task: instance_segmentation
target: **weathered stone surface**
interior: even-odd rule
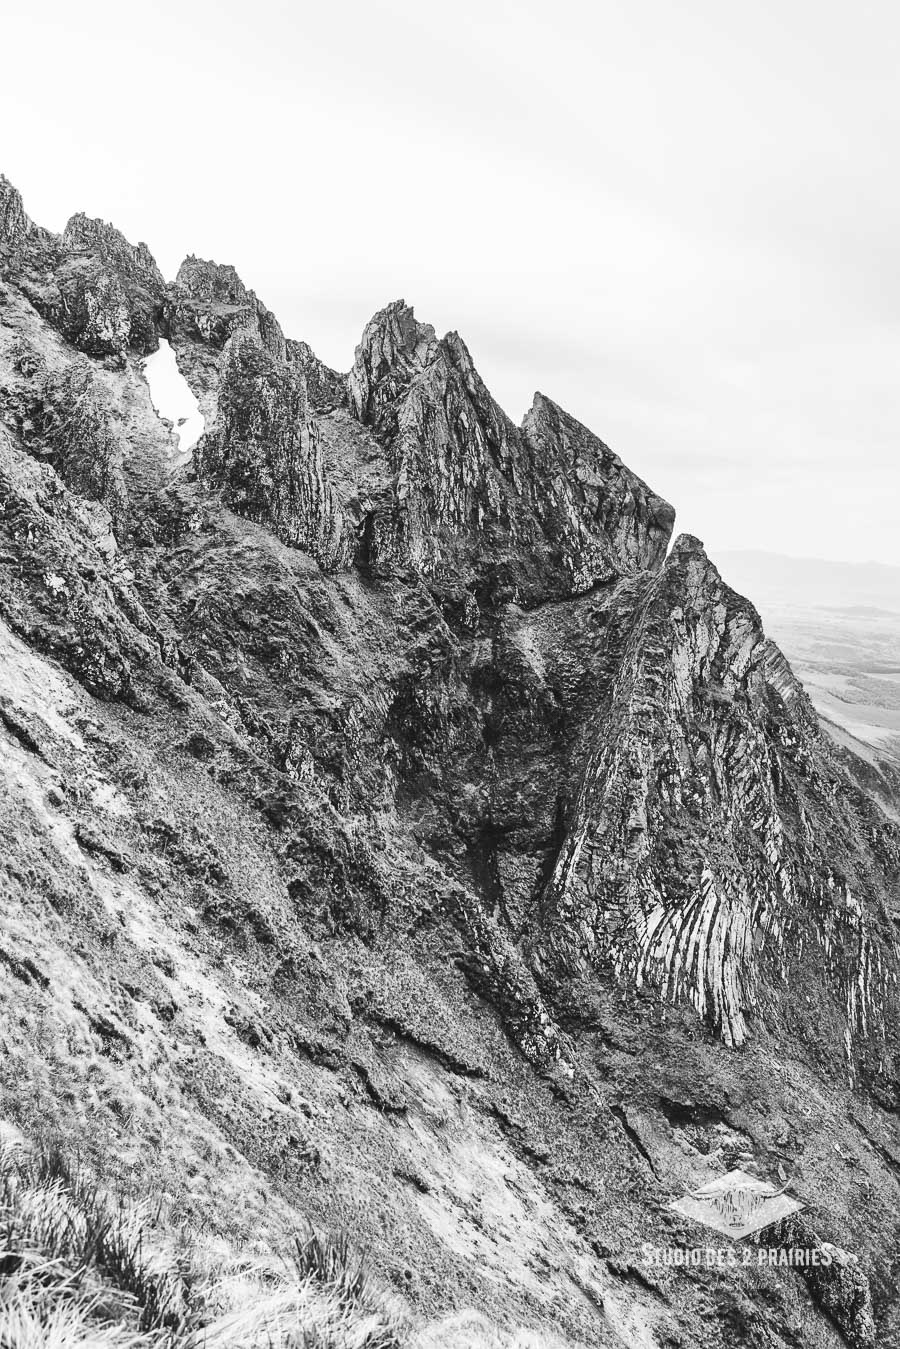
[[[70,489],[80,495],[104,504],[114,518],[120,515],[126,503],[121,473],[122,448],[100,388],[89,365],[85,362],[73,365],[61,374],[46,374],[37,381],[24,432],[25,443],[36,448],[53,466]]]
[[[199,340],[221,350],[232,334],[241,329],[248,329],[256,333],[264,347],[276,358],[284,359],[286,354],[285,340],[277,319],[257,298],[254,292],[246,288],[234,268],[190,255],[181,264],[166,305],[166,321],[170,338],[176,346],[180,340]]]
[[[351,408],[383,444],[393,484],[390,502],[374,510],[365,528],[366,552],[363,562],[376,576],[409,569],[445,588],[466,589],[491,604],[510,599],[530,605],[551,597],[586,590],[626,572],[657,565],[665,551],[675,515],[596,438],[540,395],[519,431],[490,397],[465,345],[455,332],[438,341],[432,328],[417,322],[410,307],[399,301],[378,314],[366,328],[349,377]]]
[[[853,1349],[874,1349],[878,1342],[878,1334],[874,1316],[872,1292],[869,1282],[856,1257],[830,1242],[823,1242],[812,1229],[807,1219],[802,1214],[781,1222],[776,1229],[781,1248],[814,1253],[819,1258],[803,1267],[803,1275],[815,1301],[834,1322]]]
[[[829,1044],[836,1060],[844,1048],[852,1072],[857,1041],[881,1044],[874,1057],[892,1056],[887,1029],[897,1015],[895,978],[896,946],[880,896],[888,893],[900,859],[897,842],[872,829],[873,811],[865,796],[844,782],[835,800],[840,775],[820,738],[812,706],[781,654],[766,639],[754,608],[725,587],[697,541],[683,536],[643,596],[607,701],[598,711],[577,792],[570,804],[565,837],[543,900],[549,946],[569,969],[606,968],[639,987],[647,983],[669,999],[688,998],[730,1046],[746,1040],[749,1016],[782,1020],[778,1005],[785,979],[815,996],[818,1012],[806,1029],[811,1039],[822,1033],[819,1015],[824,1000],[845,1011],[844,1040]],[[862,899],[854,897],[848,877],[863,865],[870,879]],[[797,954],[819,948],[814,969]]]
[[[63,247],[74,253],[95,255],[121,275],[124,280],[143,284],[149,289],[159,292],[165,284],[155,260],[144,241],[132,246],[112,224],[78,213],[69,219],[63,234]]]
[[[523,423],[523,435],[532,456],[532,475],[537,507],[548,539],[557,538],[562,561],[571,573],[572,590],[588,589],[603,572],[653,570],[663,562],[675,519],[675,511],[637,478],[606,445],[549,399],[538,393]]]
[[[288,358],[287,345],[277,319],[244,284],[234,268],[190,255],[181,264],[175,281],[168,289],[163,318],[163,332],[175,350],[178,366],[197,398],[208,427],[216,422],[218,393],[223,367],[223,352],[231,336],[243,331],[255,337],[270,355],[280,363]]]
[[[330,412],[348,405],[349,396],[346,377],[331,369],[320,360],[307,343],[288,339],[286,346],[287,359],[302,369],[306,379],[310,406],[317,414]]]
[[[56,272],[57,301],[55,296],[50,304],[36,299],[36,307],[57,326],[66,338],[89,355],[121,359],[129,344],[131,333],[131,316],[124,286],[116,274],[106,269],[97,258],[75,258],[64,262]]]
[[[0,260],[4,267],[9,267],[10,263],[18,258],[31,227],[31,223],[26,216],[21,195],[4,176],[0,174]]]
[[[25,214],[19,193],[4,179],[0,179],[0,257],[6,272],[14,277],[37,310],[72,343],[87,354],[122,363],[129,347],[146,354],[158,346],[158,323],[165,289],[163,279],[145,244],[131,245],[114,226],[78,213],[70,219],[62,236],[55,236],[35,226]]]
[[[65,260],[57,269],[56,278],[62,298],[64,315],[62,330],[73,343],[91,355],[120,355],[129,347],[143,354],[157,350],[158,329],[165,289],[164,280],[146,244],[131,245],[117,229],[103,221],[76,214],[69,221],[61,238]]]
[[[310,419],[305,380],[299,369],[275,358],[254,335],[238,332],[230,341],[224,354],[216,424],[197,446],[194,457],[198,473],[209,484],[222,488],[224,501],[239,514],[257,522],[269,524],[283,542],[306,551],[326,569],[333,569],[348,559],[348,547],[341,512],[324,472],[315,423]]]
[[[176,666],[181,662],[175,643],[168,640],[144,610],[130,583],[132,577],[123,565],[109,528],[109,515],[66,488],[52,465],[30,462],[20,454],[4,427],[0,424],[0,556],[5,573],[0,595],[0,619],[34,648],[59,660],[97,697],[139,706],[138,671],[154,658]]]

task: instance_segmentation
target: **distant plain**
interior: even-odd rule
[[[900,569],[872,564],[858,565],[790,558],[755,552],[725,552],[715,559],[725,582],[752,600],[761,613],[767,634],[782,648],[807,690],[830,734],[843,746],[900,765]]]

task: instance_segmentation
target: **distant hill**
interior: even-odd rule
[[[875,751],[876,762],[900,763],[900,569],[875,563],[853,564],[815,559],[801,559],[751,550],[720,553],[716,559],[725,582],[751,599],[760,611],[766,631],[783,649],[808,691],[822,719],[837,743],[861,753],[861,745]]]
[[[761,607],[769,600],[832,608],[851,608],[870,607],[900,614],[900,568],[874,563],[857,564],[817,559],[797,558],[754,550],[717,552],[716,561],[725,581],[739,592],[747,595]]]

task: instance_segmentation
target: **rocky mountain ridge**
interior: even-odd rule
[[[469,1302],[579,1345],[873,1344],[900,1326],[895,1278],[900,1099],[896,1061],[900,832],[865,789],[865,773],[822,736],[811,704],[750,603],[729,590],[695,538],[670,542],[675,513],[593,434],[540,393],[518,428],[493,400],[457,333],[440,338],[400,300],[372,318],[345,378],[292,338],[232,269],[190,257],[167,286],[146,248],[81,215],[56,237],[30,223],[16,190],[0,178],[0,618],[5,654],[0,720],[11,764],[2,799],[12,842],[1,879],[9,922],[0,974],[34,1016],[11,1034],[2,1110],[26,1128],[35,1122],[21,1082],[41,1065],[69,1086],[43,1089],[62,1130],[86,1138],[78,1101],[95,1068],[117,1105],[103,1117],[139,1179],[141,1148],[167,1162],[186,1208],[222,1225],[226,1194],[254,1179],[241,1233],[272,1232],[298,1212],[358,1227],[413,1306],[435,1311]],[[722,1287],[688,1267],[650,1278],[639,1257],[642,1242],[703,1240],[678,1226],[664,1199],[741,1159],[790,1173],[819,1213],[800,1229],[803,1243],[842,1251],[823,1278],[739,1268]],[[163,339],[169,342],[207,422],[190,467],[175,464],[172,433],[153,412],[140,362]],[[157,1137],[164,1102],[180,1120],[170,1142]]]

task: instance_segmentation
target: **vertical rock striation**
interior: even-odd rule
[[[0,173],[0,276],[12,276],[19,282],[46,273],[54,265],[59,247],[59,240],[52,234],[33,223],[25,212],[21,193]]]
[[[195,449],[194,460],[200,477],[222,490],[223,499],[239,516],[270,526],[283,542],[311,554],[324,570],[333,570],[347,560],[348,550],[342,514],[324,474],[315,421],[310,420],[304,375],[294,366],[279,360],[252,334],[239,330],[226,345],[219,388],[217,422]]]
[[[811,1041],[819,1034],[822,1001],[847,1010],[845,1043],[829,1047],[839,1055],[858,1036],[878,1042],[875,1058],[891,1053],[886,1027],[896,1015],[896,944],[880,899],[898,872],[897,841],[886,848],[880,831],[873,836],[871,803],[843,782],[820,737],[813,708],[780,652],[765,637],[755,609],[724,586],[697,540],[682,536],[634,616],[608,702],[597,712],[578,788],[571,801],[565,838],[544,895],[545,953],[567,970],[605,969],[641,988],[645,983],[670,1000],[687,999],[729,1046],[745,1042],[750,1017],[784,1024],[784,982],[814,997],[817,1013],[804,1026]],[[848,873],[867,876],[864,901],[853,900]],[[818,947],[825,956],[837,941],[841,958],[810,963],[807,953]],[[864,1015],[853,1012],[858,988],[866,988]]]
[[[411,570],[446,591],[464,586],[491,605],[510,599],[527,605],[585,590],[627,572],[658,565],[671,532],[675,513],[590,433],[540,395],[521,429],[515,427],[489,394],[462,339],[454,332],[439,340],[402,300],[379,312],[365,330],[348,380],[352,410],[382,443],[393,482],[390,499],[367,521],[367,564],[376,576]]]

